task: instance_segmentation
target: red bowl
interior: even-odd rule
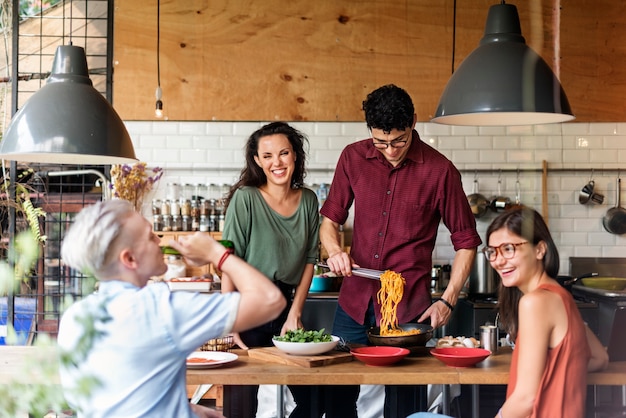
[[[367,347],[353,348],[350,353],[359,360],[368,365],[375,366],[385,366],[393,364],[401,360],[411,352],[408,349],[399,347],[383,346],[371,346]]]
[[[452,347],[448,348],[435,348],[429,352],[439,360],[451,367],[469,367],[473,366],[487,358],[492,353],[486,349],[478,348],[456,347]]]

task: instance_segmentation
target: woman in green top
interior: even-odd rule
[[[246,164],[236,184],[231,188],[226,200],[226,216],[222,238],[233,241],[236,254],[261,271],[280,288],[289,304],[278,318],[263,325],[235,336],[235,340],[241,348],[271,346],[273,335],[282,335],[288,331],[303,327],[301,320],[302,312],[311,282],[318,253],[319,237],[319,216],[317,195],[311,190],[303,187],[306,158],[305,146],[309,143],[303,134],[284,122],[273,122],[260,128],[249,137],[245,149]],[[236,290],[228,276],[222,275],[222,293]],[[256,405],[256,387],[254,387],[254,400],[248,399]],[[241,405],[247,402],[231,402]],[[244,416],[250,411],[244,411]]]

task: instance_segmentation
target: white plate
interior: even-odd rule
[[[224,364],[232,362],[238,359],[237,355],[233,353],[224,352],[200,351],[196,351],[189,355],[187,359],[194,358],[201,358],[207,360],[207,362],[199,363],[191,363],[187,362],[186,364],[188,369],[201,369],[218,367]]]

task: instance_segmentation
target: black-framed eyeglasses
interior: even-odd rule
[[[515,243],[504,243],[497,247],[493,247],[487,246],[482,249],[482,251],[487,259],[492,262],[496,260],[498,252],[506,259],[510,259],[514,257],[517,246],[520,246],[528,243],[526,240],[525,242]]]
[[[390,146],[397,149],[399,148],[403,148],[407,144],[408,140],[406,139],[398,139],[390,142],[378,142],[374,140],[373,145],[378,149],[386,149]]]
[[[381,141],[377,141],[374,137],[370,129],[370,134],[373,139],[373,144],[375,148],[380,149],[386,149],[390,146],[397,149],[405,147],[408,141],[408,135],[411,133],[402,135],[398,138],[389,142]]]

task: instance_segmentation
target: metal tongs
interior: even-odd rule
[[[384,271],[371,269],[361,268],[352,268],[352,274],[356,276],[377,280],[380,280],[380,276],[384,273]],[[316,264],[320,267],[330,269],[328,265],[321,263]]]

